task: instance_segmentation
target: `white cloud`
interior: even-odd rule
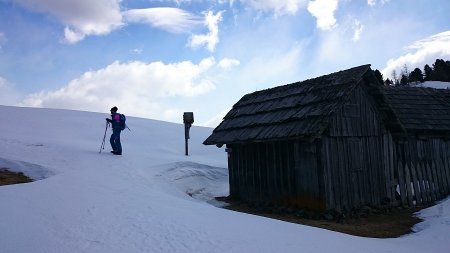
[[[64,32],[64,42],[66,42],[69,44],[74,44],[84,39],[85,38],[85,34],[78,32],[74,31],[68,27],[65,27]]]
[[[317,27],[322,30],[329,30],[333,29],[336,25],[336,20],[334,16],[334,12],[337,10],[338,4],[338,0],[314,0],[309,2],[307,10],[317,19]]]
[[[446,31],[415,42],[411,45],[406,48],[409,52],[395,59],[390,59],[387,63],[385,68],[381,71],[384,76],[390,76],[393,70],[399,71],[405,64],[411,69],[417,67],[422,68],[426,64],[432,63],[437,59],[442,58],[446,59],[450,58],[450,31]]]
[[[68,43],[75,43],[81,40],[86,36],[93,35],[104,35],[109,33],[113,30],[123,26],[122,17],[119,4],[122,0],[79,0],[75,1],[71,0],[14,0],[19,4],[30,10],[49,14],[55,17],[66,25],[65,32],[65,41]]]
[[[240,63],[240,61],[235,59],[225,58],[218,63],[218,66],[226,70],[228,70],[234,67],[239,65]]]
[[[275,12],[275,14],[281,16],[279,15],[292,14],[290,15],[296,14],[299,9],[305,7],[307,0],[287,0],[283,1],[273,0],[242,0],[240,1],[248,5],[257,10],[266,11],[271,11]]]
[[[207,73],[213,70],[216,65],[214,58],[205,58],[197,64],[187,61],[169,64],[158,62],[147,63],[138,61],[125,63],[115,62],[100,70],[86,72],[80,77],[69,82],[65,87],[52,91],[44,91],[30,95],[20,104],[25,106],[62,108],[93,111],[103,111],[115,104],[129,115],[153,118],[169,117],[173,109],[169,99],[175,99],[183,97],[191,97],[207,93],[215,89],[215,85]],[[163,120],[172,120],[169,118],[163,118]]]
[[[359,20],[355,19],[353,23],[352,28],[354,33],[353,34],[352,40],[355,42],[359,41],[360,39],[360,37],[364,27],[363,26]]]
[[[215,48],[215,47],[219,41],[219,31],[218,24],[222,19],[222,12],[219,12],[214,15],[212,11],[209,11],[205,13],[205,19],[204,24],[208,27],[209,31],[207,34],[199,34],[201,35],[196,34],[192,35],[190,39],[188,45],[194,48],[198,47],[206,45],[206,46],[210,52],[214,52]]]
[[[194,15],[188,12],[178,8],[160,7],[162,8],[133,9],[126,11],[123,14],[125,19],[129,22],[134,22],[145,23],[157,28],[158,28],[174,33],[185,33],[190,31],[194,27],[202,24],[202,18]]]

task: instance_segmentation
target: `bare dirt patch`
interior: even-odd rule
[[[220,197],[216,200],[230,204],[224,208],[231,210],[252,214],[294,223],[316,227],[344,233],[357,236],[377,238],[395,238],[413,232],[412,227],[423,220],[413,214],[422,209],[418,207],[414,208],[390,208],[381,210],[373,209],[362,215],[357,214],[350,217],[330,220],[326,218],[326,214],[315,213],[302,210],[292,210],[286,209],[279,211],[272,209],[257,207],[238,201],[229,199],[226,197]]]
[[[0,186],[5,185],[18,184],[23,183],[27,183],[32,182],[32,179],[28,177],[21,172],[12,172],[5,168],[0,168]]]

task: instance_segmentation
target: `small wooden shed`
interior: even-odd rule
[[[398,166],[405,172],[404,166],[410,161],[404,143],[416,143],[418,129],[410,129],[402,123],[403,118],[394,104],[396,93],[390,89],[386,89],[379,83],[368,64],[308,80],[247,94],[238,101],[224,118],[222,122],[203,143],[207,145],[226,145],[228,154],[228,162],[230,189],[230,197],[252,202],[322,210],[337,208],[349,209],[365,205],[377,205],[385,201],[395,202],[397,189],[401,189],[407,205],[409,198],[413,199],[412,189],[409,193],[406,178],[400,182]],[[445,132],[437,129],[429,129],[440,142],[441,156],[450,149],[446,138],[450,125]],[[442,97],[442,109],[449,110]],[[450,179],[450,174],[445,174]]]

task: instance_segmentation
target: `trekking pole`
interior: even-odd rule
[[[109,124],[109,122],[106,122],[106,126],[104,135],[102,143],[100,149],[99,153],[101,153],[102,149],[104,149],[105,144],[105,140],[106,134]]]

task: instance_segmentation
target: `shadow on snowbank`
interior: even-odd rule
[[[175,185],[177,189],[195,199],[211,204],[215,206],[222,207],[228,204],[216,200],[215,197],[227,195],[229,191],[228,182],[228,172],[226,168],[215,167],[207,165],[191,162],[177,162],[161,166],[162,170],[160,174],[156,175],[171,185]]]
[[[11,177],[15,177],[19,182],[25,183],[26,181],[25,177],[31,179],[28,182],[45,179],[55,174],[48,169],[44,167],[39,165],[21,161],[17,161],[5,159],[0,157],[0,170],[5,171],[9,171],[2,173],[6,176]],[[23,176],[19,175],[22,174]]]

